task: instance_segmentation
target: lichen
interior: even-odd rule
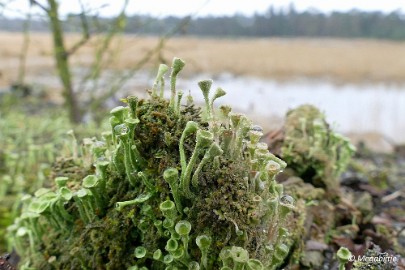
[[[280,156],[288,163],[290,168],[294,169],[299,176],[316,187],[320,187],[326,189],[330,195],[336,195],[339,190],[339,176],[346,168],[355,149],[348,139],[333,131],[325,120],[325,116],[315,107],[311,105],[303,105],[288,112],[284,129],[285,134]]]
[[[127,105],[112,109],[110,119],[111,129],[100,138],[86,141],[91,154],[76,155],[72,164],[67,166],[69,159],[61,159],[58,167],[54,165],[55,185],[49,189],[41,189],[24,201],[21,215],[9,229],[13,243],[23,260],[23,264],[34,269],[250,269],[274,269],[285,263],[298,244],[291,235],[298,223],[293,222],[291,213],[298,217],[293,197],[283,193],[283,186],[275,181],[275,176],[286,167],[286,163],[269,152],[266,145],[259,142],[262,132],[244,115],[231,112],[230,108],[223,106],[218,112],[214,110],[213,102],[226,93],[220,88],[210,97],[211,80],[199,82],[206,103],[202,110],[188,100],[187,104],[181,104],[183,93],[176,90],[176,77],[185,64],[182,60],[175,58],[172,66],[169,101],[163,98],[164,74],[168,69],[162,66],[147,100],[131,96],[123,100]]]

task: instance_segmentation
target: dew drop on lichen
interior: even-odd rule
[[[263,128],[261,126],[257,125],[253,125],[251,128],[252,131],[263,132]]]
[[[294,204],[294,200],[291,196],[287,195],[283,195],[280,199],[280,201],[281,203],[289,205],[293,205]]]

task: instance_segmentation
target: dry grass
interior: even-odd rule
[[[188,62],[187,68],[188,72],[205,72],[213,74],[228,72],[238,75],[248,75],[276,79],[288,79],[296,77],[327,78],[343,82],[372,82],[376,81],[391,82],[405,82],[405,44],[401,42],[366,40],[304,39],[219,39],[173,38],[168,41],[162,54],[164,59],[168,61],[174,56],[180,56]],[[112,50],[107,63],[116,68],[130,68],[145,55],[148,50],[157,45],[159,39],[152,37],[123,36],[113,45],[119,50]],[[18,67],[18,58],[22,44],[22,35],[17,33],[0,33],[0,85],[5,85],[15,80]],[[28,74],[53,71],[52,46],[50,35],[36,33],[31,35],[31,42],[28,61]],[[95,46],[100,44],[100,40],[96,37],[80,50],[73,60],[75,65],[89,65],[93,58]],[[68,35],[68,43],[72,44],[80,37],[77,35]],[[156,67],[159,60],[156,56],[148,66]]]

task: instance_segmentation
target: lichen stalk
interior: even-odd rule
[[[172,64],[172,71],[170,77],[171,92],[170,103],[170,107],[174,110],[175,110],[176,103],[175,105],[176,92],[176,82],[178,73],[182,70],[185,65],[185,62],[179,58],[174,58]]]
[[[155,96],[157,95],[157,92],[158,84],[162,81],[165,74],[168,70],[169,69],[167,65],[163,64],[160,64],[159,67],[157,75],[152,87],[152,95]],[[162,95],[162,92],[159,94]]]
[[[210,132],[204,130],[198,129],[200,130],[197,130],[196,140],[196,144],[194,150],[186,167],[184,175],[182,171],[181,180],[181,186],[185,196],[189,198],[193,197],[192,196],[190,189],[190,182],[191,174],[197,160],[199,154],[212,143],[213,139],[213,134]]]

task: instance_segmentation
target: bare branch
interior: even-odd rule
[[[88,23],[85,9],[82,1],[80,0],[79,1],[81,7],[81,11],[80,15],[82,30],[83,36],[82,34],[82,39],[78,41],[75,45],[71,46],[73,47],[67,51],[67,55],[69,56],[73,54],[81,47],[86,44],[89,39],[90,39],[90,35]]]
[[[80,84],[81,86],[90,79],[95,80],[99,77],[102,70],[103,66],[104,55],[107,53],[111,43],[115,35],[120,32],[124,30],[126,16],[125,12],[129,1],[126,0],[119,14],[114,21],[113,26],[104,38],[101,44],[97,49],[95,55],[95,60],[91,67],[88,75],[84,77]]]
[[[20,87],[24,86],[24,82],[26,69],[26,63],[28,51],[30,40],[30,36],[31,16],[31,9],[30,9],[27,14],[26,18],[23,25],[23,33],[24,35],[23,44],[19,58],[19,66],[18,77],[17,82]]]
[[[34,5],[37,6],[47,13],[51,12],[49,11],[51,10],[40,3],[36,0],[29,0],[31,5],[34,6]]]
[[[129,79],[133,77],[135,73],[147,63],[153,56],[158,55],[159,60],[164,60],[161,54],[168,39],[174,35],[184,27],[188,23],[189,23],[193,16],[186,16],[181,22],[159,39],[159,41],[155,47],[151,49],[145,54],[143,58],[138,61],[127,73],[119,78],[111,87],[106,87],[110,90],[99,97],[90,99],[93,101],[90,104],[90,110],[94,110],[98,108],[103,102],[115,94],[125,83]]]

